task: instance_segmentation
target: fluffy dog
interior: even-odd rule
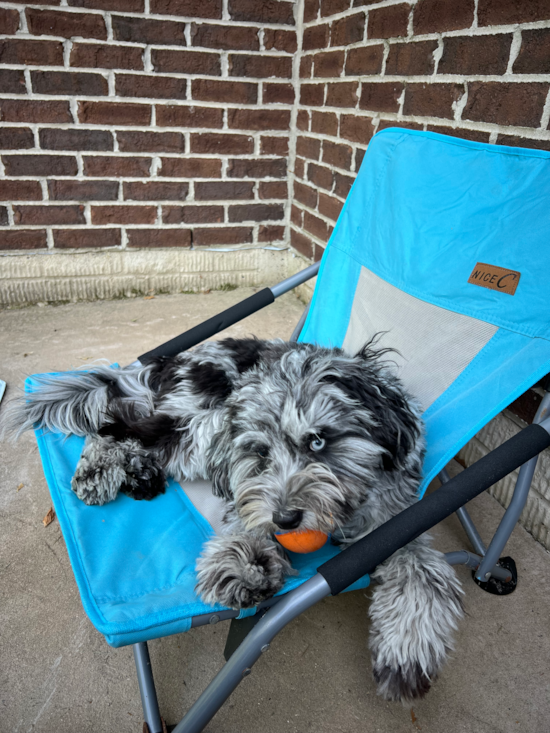
[[[424,445],[419,407],[407,394],[373,341],[352,357],[340,350],[279,341],[225,339],[200,345],[192,351],[127,368],[95,367],[89,372],[70,372],[58,377],[40,377],[38,389],[10,411],[11,428],[19,432],[38,426],[87,437],[71,486],[86,504],[102,504],[115,498],[119,490],[136,499],[151,499],[164,491],[166,474],[179,481],[210,478],[214,493],[226,500],[225,532],[207,543],[197,565],[197,591],[204,601],[237,608],[253,606],[279,592],[291,568],[285,552],[272,536],[275,532],[314,528],[332,534],[333,541],[343,545],[353,543],[417,500]],[[462,614],[461,589],[453,569],[423,535],[377,567],[370,616],[370,646],[377,689],[386,699],[408,701],[425,695],[452,647],[452,632]]]

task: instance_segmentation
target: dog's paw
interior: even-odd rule
[[[87,505],[102,505],[115,499],[122,484],[126,478],[126,474],[120,466],[108,462],[92,463],[83,455],[78,465],[72,480],[71,487],[74,493]]]
[[[196,592],[208,605],[217,603],[236,609],[253,607],[276,594],[283,587],[285,574],[290,568],[289,564],[273,541],[260,539],[246,535],[227,538],[222,537],[209,541],[197,564],[197,579]]]

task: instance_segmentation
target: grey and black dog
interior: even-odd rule
[[[71,486],[86,504],[101,504],[115,499],[119,490],[136,499],[151,499],[164,491],[167,474],[181,481],[203,478],[211,479],[214,493],[226,500],[225,532],[207,543],[197,565],[197,591],[205,601],[237,608],[253,606],[279,592],[291,567],[282,547],[272,538],[275,532],[309,528],[331,533],[334,543],[351,544],[415,502],[421,475],[424,441],[419,407],[406,393],[384,354],[372,341],[353,357],[340,350],[278,341],[224,339],[218,342],[207,342],[177,356],[122,369],[105,366],[39,379],[39,388],[9,410],[9,427],[18,433],[38,426],[87,437]],[[426,694],[452,647],[452,634],[462,613],[461,588],[454,571],[423,535],[377,568],[370,612],[370,646],[378,692],[387,699],[409,701]]]

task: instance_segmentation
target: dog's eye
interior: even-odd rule
[[[324,448],[326,444],[326,440],[325,439],[318,436],[315,436],[312,441],[311,441],[309,446],[311,450],[316,452],[320,451]]]
[[[265,458],[268,456],[269,452],[269,448],[266,446],[261,446],[256,449],[256,452],[260,457]]]

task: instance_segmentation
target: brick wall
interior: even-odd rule
[[[293,179],[291,241],[294,248],[308,258],[319,260],[373,133],[390,126],[429,130],[484,142],[550,149],[549,119],[550,115],[550,3],[544,0],[419,0],[415,2],[354,0],[304,0],[299,36],[301,40],[296,152]]]
[[[293,60],[297,46],[293,2],[244,0],[54,0],[32,3],[0,2],[0,248],[9,252],[87,248],[153,248],[284,243],[288,204],[287,173],[291,112],[294,99]]]

